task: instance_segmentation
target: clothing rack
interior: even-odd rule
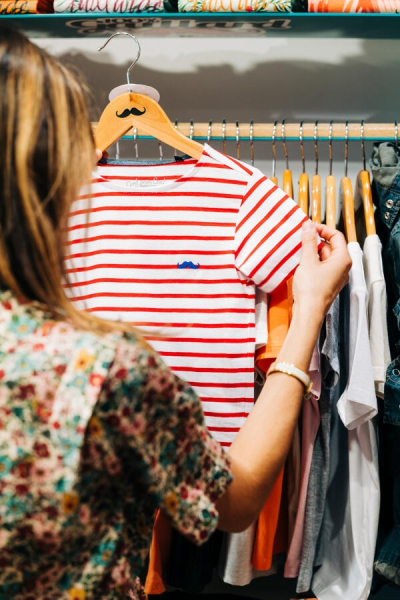
[[[175,126],[182,134],[200,141],[230,141],[235,140],[252,141],[297,141],[301,139],[305,141],[317,140],[322,141],[334,140],[339,141],[393,141],[397,142],[398,132],[397,122],[387,123],[375,123],[347,122],[347,136],[346,133],[346,122],[301,122],[287,123],[283,121],[277,121],[269,123],[238,122],[216,122],[202,123],[192,122],[180,123],[176,121]],[[123,137],[135,139],[153,139],[138,128],[135,133],[133,129]],[[95,129],[97,123],[92,125]]]

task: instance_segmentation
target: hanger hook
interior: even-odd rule
[[[138,128],[134,127],[133,132],[133,137],[135,152],[135,156],[137,160],[139,157],[138,147],[137,134],[137,129]]]
[[[397,147],[398,143],[398,125],[397,121],[394,121],[395,140],[395,144]]]
[[[349,129],[348,125],[348,121],[346,121],[345,124],[345,157],[344,161],[345,167],[345,177],[347,177],[348,171],[348,129]]]
[[[236,137],[237,155],[237,159],[240,160],[240,136],[239,121],[236,121]]]
[[[209,122],[208,128],[207,139],[207,143],[209,144],[211,139],[212,133],[212,126],[213,122],[211,119]]]
[[[126,76],[128,85],[131,85],[130,77],[130,73],[133,68],[138,61],[140,57],[141,53],[141,48],[140,44],[138,40],[134,35],[124,31],[120,31],[122,32],[117,32],[110,36],[107,40],[102,46],[98,48],[98,52],[99,51],[103,50],[112,39],[117,36],[123,35],[128,36],[134,40],[137,46],[137,54],[134,60],[128,68],[126,72]]]
[[[300,121],[300,129],[299,133],[300,145],[301,156],[302,164],[302,172],[305,173],[306,166],[305,165],[305,157],[303,141],[303,121],[304,120]]]
[[[250,131],[249,135],[250,143],[250,149],[251,165],[254,166],[254,123],[252,119],[250,122]]]
[[[333,157],[332,135],[333,131],[333,122],[331,119],[329,129],[328,145],[329,149],[329,173],[330,177],[332,175]]]
[[[222,137],[223,149],[223,153],[226,154],[226,119],[223,119],[222,122]]]
[[[272,154],[273,158],[272,165],[272,176],[276,178],[276,145],[275,141],[276,137],[276,133],[277,125],[278,121],[275,121],[274,123],[272,135]]]
[[[287,149],[286,145],[285,132],[285,120],[282,120],[281,131],[282,142],[284,150],[285,159],[286,163],[286,168],[288,171],[289,167],[289,162]]]
[[[314,145],[315,159],[316,163],[315,174],[318,175],[319,156],[318,151],[318,121],[315,121],[314,132]]]
[[[360,133],[361,145],[362,153],[363,169],[365,172],[366,168],[365,148],[364,143],[364,120],[361,120],[360,127]]]
[[[190,120],[190,130],[189,137],[192,141],[193,138],[194,130],[194,124],[193,120]]]

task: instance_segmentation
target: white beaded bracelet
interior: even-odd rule
[[[267,372],[267,377],[273,373],[278,372],[286,374],[295,378],[303,384],[305,388],[305,397],[309,394],[312,387],[312,382],[310,376],[306,373],[298,368],[294,365],[290,363],[284,362],[273,362]]]

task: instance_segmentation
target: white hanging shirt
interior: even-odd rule
[[[353,263],[350,275],[350,342],[349,354],[350,358],[348,383],[337,405],[338,411],[343,424],[350,430],[362,424],[377,414],[377,401],[375,391],[370,348],[367,315],[368,294],[363,271],[362,252],[358,242],[349,242],[348,247]]]
[[[373,374],[376,394],[383,399],[384,392],[384,386],[386,378],[386,371],[391,361],[390,351],[388,338],[387,319],[387,300],[386,285],[384,277],[382,259],[382,244],[377,234],[366,236],[363,249],[363,263],[366,283],[368,291],[368,322]]]
[[[208,428],[222,445],[229,446],[253,406],[255,334],[255,285],[270,293],[292,274],[299,262],[301,246],[301,225],[307,218],[294,201],[260,172],[205,145],[201,159],[166,164],[138,165],[99,165],[90,187],[73,204],[70,215],[66,256],[67,275],[71,286],[67,292],[78,308],[85,309],[103,318],[128,322],[136,325],[146,333],[146,338],[174,372],[192,385],[201,399]]]
[[[377,442],[374,424],[365,418],[376,413],[376,397],[375,406],[371,399],[375,397],[368,333],[366,305],[367,293],[363,270],[362,252],[358,242],[352,242],[347,245],[352,261],[349,281],[350,295],[349,349],[349,373],[347,390],[352,385],[351,401],[365,407],[364,411],[359,410],[356,414],[364,416],[359,426],[349,428],[349,477],[348,500],[344,522],[341,527],[337,526],[326,549],[322,567],[315,573],[312,585],[313,592],[319,600],[367,600],[372,583],[373,563],[377,533],[380,503],[380,491]]]

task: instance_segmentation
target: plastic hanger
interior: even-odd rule
[[[96,148],[104,151],[117,141],[133,127],[137,127],[148,134],[176,149],[196,159],[200,158],[203,153],[203,146],[197,142],[187,138],[177,131],[159,104],[154,99],[147,95],[126,91],[111,100],[102,113],[95,134]],[[134,35],[119,32],[109,38],[99,50],[105,47],[112,38],[119,34],[127,34],[140,46]],[[129,72],[137,61],[138,56],[127,70],[127,78],[128,86],[131,86]]]
[[[303,120],[300,123],[300,131],[299,135],[300,141],[300,145],[302,164],[302,172],[300,175],[298,185],[298,202],[299,206],[307,216],[308,215],[309,207],[309,179],[308,175],[305,171],[305,157],[303,141]]]
[[[332,141],[332,135],[333,121],[330,122],[329,137],[329,174],[326,179],[326,223],[329,227],[336,228],[336,188],[335,179],[332,173],[333,156]]]
[[[364,142],[364,121],[361,121],[360,132],[363,165],[363,169],[358,174],[356,182],[355,205],[359,207],[360,199],[363,204],[366,227],[366,232],[367,236],[376,234],[376,230],[374,214],[374,209],[371,185],[369,172],[366,169],[365,151]]]
[[[312,178],[311,193],[311,217],[313,222],[317,223],[321,223],[321,177],[318,172],[319,159],[318,152],[318,121],[316,121],[314,131],[314,142],[315,158],[316,166],[315,173]]]
[[[351,181],[347,175],[348,171],[348,121],[346,121],[345,140],[345,175],[341,178],[340,189],[340,197],[344,220],[346,238],[348,243],[351,242],[357,242],[355,222],[354,201],[353,191]]]
[[[278,179],[276,176],[276,146],[275,141],[276,135],[277,121],[274,122],[274,123],[272,135],[272,154],[273,158],[272,163],[272,175],[269,179],[276,185],[278,185]]]
[[[285,136],[285,119],[282,122],[282,143],[283,145],[286,164],[286,168],[283,173],[282,189],[289,197],[293,198],[293,189],[292,172],[289,168],[289,162]]]

